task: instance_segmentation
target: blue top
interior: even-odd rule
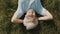
[[[29,9],[33,9],[37,11],[38,12],[40,12],[42,9],[43,8],[41,4],[40,0],[18,0],[18,8],[19,8],[23,11],[25,11]]]
[[[16,12],[21,13],[27,11],[29,9],[34,9],[38,14],[42,15],[43,13],[42,12],[43,6],[41,5],[41,1],[39,0],[18,0],[18,7]]]

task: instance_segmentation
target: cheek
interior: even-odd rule
[[[25,14],[28,16],[31,16],[31,14],[29,13]]]
[[[35,16],[35,13],[33,13],[33,16]]]
[[[30,13],[26,14],[29,15],[29,14]]]

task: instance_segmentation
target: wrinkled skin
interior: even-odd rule
[[[29,9],[31,10],[28,10],[26,15],[24,16],[29,20],[27,21],[34,22],[35,21],[37,17],[36,16],[35,11],[33,9]]]
[[[36,15],[33,9],[29,9],[26,14],[24,19],[24,23],[23,23],[27,30],[32,29],[36,27],[38,23],[38,20],[36,19]]]

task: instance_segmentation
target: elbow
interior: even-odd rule
[[[15,19],[11,19],[11,22],[14,23],[15,23]]]
[[[53,16],[51,16],[53,15],[49,16],[50,20],[53,20]]]
[[[51,16],[50,19],[53,19],[53,16]]]

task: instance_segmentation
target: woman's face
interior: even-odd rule
[[[31,16],[31,17],[35,16],[35,11],[33,9],[29,9],[31,10],[28,10],[26,15]]]

